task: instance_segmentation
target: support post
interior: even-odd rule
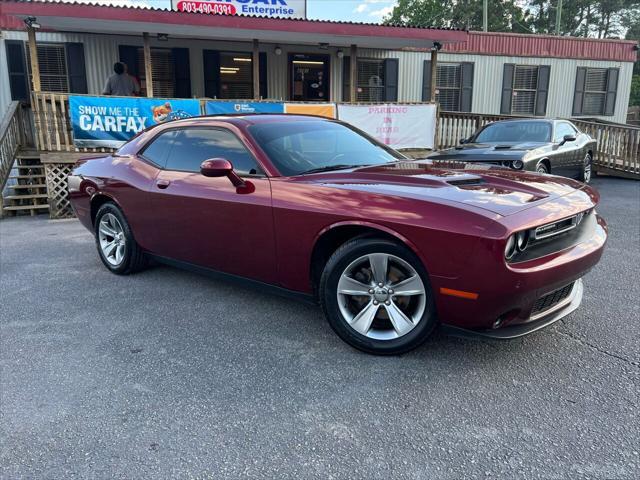
[[[483,0],[483,31],[486,32],[488,31],[488,0]]]
[[[28,44],[30,56],[30,61],[32,77],[32,87],[34,92],[40,92],[41,89],[40,74],[38,56],[37,52],[36,35],[36,30],[32,27],[27,27],[28,39]]]
[[[430,102],[436,102],[436,92],[437,84],[436,86],[437,78],[437,67],[438,49],[434,47],[431,50],[431,73],[430,96]]]
[[[561,33],[561,17],[563,5],[562,6],[563,2],[562,0],[558,0],[557,10],[556,15],[556,35],[560,35]]]
[[[259,100],[260,98],[260,84],[259,45],[259,41],[256,39],[253,40],[252,63],[253,89],[254,95],[254,99]]]
[[[357,103],[357,45],[353,44],[350,47],[350,84],[349,82],[350,90],[350,103]]]
[[[143,34],[143,49],[145,69],[145,81],[147,97],[154,97],[153,86],[153,80],[152,61],[151,56],[149,35],[146,31]]]

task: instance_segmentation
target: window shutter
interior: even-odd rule
[[[513,81],[515,66],[514,64],[504,64],[503,73],[503,80],[501,100],[500,114],[510,114],[511,112],[512,101],[513,91]]]
[[[67,43],[66,45],[67,67],[69,90],[71,93],[88,94],[87,85],[84,51],[83,43]]]
[[[550,66],[546,65],[542,65],[538,67],[537,90],[536,101],[534,113],[537,116],[545,116],[548,97],[550,74]]]
[[[129,74],[137,79],[138,79],[140,74],[138,62],[138,47],[134,46],[119,45],[119,61],[124,63],[127,65]]]
[[[350,95],[350,84],[351,86],[350,77],[351,72],[350,67],[351,64],[349,56],[344,56],[343,59],[342,82],[342,87],[343,91],[342,94],[342,98],[343,102],[351,102]]]
[[[174,64],[174,96],[177,98],[190,98],[191,96],[190,61],[189,56],[189,48],[173,48],[172,53]]]
[[[583,101],[585,88],[586,76],[586,67],[578,67],[576,73],[576,78],[573,104],[572,115],[581,115],[583,108]]]
[[[220,56],[218,51],[208,50],[203,50],[203,64],[204,70],[205,92],[205,96],[211,98],[219,97],[220,95],[219,89],[220,83]]]
[[[259,52],[259,69],[260,97],[264,98],[268,98],[268,80],[267,57],[267,52]]]
[[[9,80],[10,91],[12,100],[29,101],[29,97],[28,76],[25,61],[25,55],[23,42],[8,40],[5,42]]]
[[[604,115],[611,116],[615,114],[615,106],[616,100],[619,70],[616,68],[609,68],[608,71],[607,85],[606,98],[605,104]]]
[[[385,90],[384,99],[386,101],[392,101],[394,102],[398,100],[398,84],[399,62],[398,58],[391,58],[384,61],[384,92]]]
[[[431,60],[424,60],[423,67],[423,71],[422,94],[422,101],[426,102],[430,101],[431,77]]]
[[[461,81],[460,104],[460,112],[472,112],[472,99],[474,75],[474,63],[470,62],[465,62],[461,64]]]

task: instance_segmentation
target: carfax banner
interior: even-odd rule
[[[208,101],[206,104],[206,112],[208,115],[231,114],[271,113],[284,113],[284,104],[275,102],[251,102],[215,101]]]
[[[109,97],[69,96],[69,105],[74,144],[78,147],[102,147],[117,148],[141,131],[156,124],[175,119],[192,117],[201,115],[199,100],[126,97]]]
[[[338,107],[338,118],[351,124],[364,131],[381,142],[394,148],[433,148],[435,142],[436,120],[436,104],[411,105],[393,104],[359,105],[340,105]]]

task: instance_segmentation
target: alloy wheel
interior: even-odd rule
[[[125,256],[126,240],[123,227],[115,215],[107,213],[101,217],[98,231],[100,248],[104,257],[109,264],[115,267],[119,266],[122,262]]]
[[[379,340],[390,340],[404,336],[414,329],[421,320],[425,311],[427,297],[424,284],[419,274],[408,262],[394,255],[383,253],[372,253],[360,257],[350,263],[342,273],[337,286],[338,306],[345,321],[357,332],[369,338]]]

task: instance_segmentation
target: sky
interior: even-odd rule
[[[307,0],[307,17],[313,19],[318,19],[375,23],[380,22],[384,16],[390,13],[397,0]],[[170,0],[92,0],[98,3],[103,3],[119,5],[139,5],[150,6],[158,8],[170,8]],[[89,2],[90,0],[79,0]]]

